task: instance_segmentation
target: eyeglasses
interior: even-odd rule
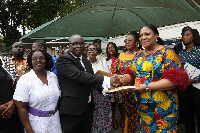
[[[42,57],[42,56],[38,58],[36,57],[32,58],[32,61],[37,61],[39,58],[39,61],[45,60],[45,57]]]
[[[128,43],[131,43],[132,41],[133,40],[128,40]],[[126,40],[125,38],[124,43],[127,43],[127,39]]]
[[[16,45],[12,48],[18,49],[16,48],[20,48],[20,49],[24,47],[22,46],[18,46]]]
[[[80,45],[81,47],[85,46],[85,43],[83,42],[73,42],[69,44],[72,44],[72,46],[76,46]]]
[[[94,52],[98,50],[95,48],[90,48],[86,50],[90,51],[88,52]]]

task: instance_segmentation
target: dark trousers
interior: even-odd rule
[[[6,120],[0,117],[0,133],[24,133],[24,129],[19,117],[17,113],[15,113],[10,119]]]
[[[91,103],[89,104],[88,105],[88,106],[86,110],[83,114],[79,115],[72,115],[62,114],[60,113],[61,126],[63,133],[89,133],[91,132],[91,128],[93,120],[93,107]]]
[[[195,112],[197,116],[198,126],[198,133],[200,133],[200,90],[196,88],[191,85],[190,85],[186,91],[184,91],[180,92],[179,97],[179,101],[181,106],[183,117],[184,123],[187,133],[195,133],[195,127],[194,118]]]

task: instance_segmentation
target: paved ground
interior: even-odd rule
[[[122,133],[121,127],[119,126],[120,116],[118,109],[117,107],[116,110],[116,117],[118,124],[118,129],[114,129],[113,128],[112,133]],[[186,133],[185,129],[184,124],[178,124],[177,129],[178,129],[177,133]],[[197,128],[197,120],[195,120],[196,129],[196,133],[197,133],[198,129]]]

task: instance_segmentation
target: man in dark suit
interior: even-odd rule
[[[60,113],[61,126],[64,133],[91,133],[91,127],[93,119],[93,106],[91,99],[91,94],[90,94],[92,87],[97,87],[99,91],[102,91],[102,87],[107,86],[109,89],[109,85],[114,83],[119,83],[119,79],[116,77],[112,77],[96,76],[94,75],[91,63],[86,58],[82,56],[83,50],[84,52],[85,44],[83,38],[79,35],[72,35],[69,40],[69,51],[58,59],[57,64],[58,79],[61,91],[61,97],[59,109]]]

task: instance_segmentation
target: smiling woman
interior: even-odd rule
[[[45,70],[51,70],[53,66],[53,61],[51,55],[46,52],[47,51],[36,49],[38,50],[34,50],[30,52],[27,58],[27,61],[29,65],[30,69],[34,69],[33,64],[33,63],[37,62],[41,63],[41,61],[45,61],[46,62],[45,65]]]
[[[136,88],[133,89],[130,101],[137,103],[136,109],[137,113],[137,133],[144,132],[171,132],[175,133],[177,129],[176,127],[178,118],[178,100],[177,91],[184,90],[187,88],[188,83],[188,76],[186,72],[181,69],[181,61],[175,53],[171,48],[160,45],[161,39],[160,40],[159,45],[157,41],[159,34],[157,29],[154,25],[148,24],[140,28],[139,32],[140,36],[140,40],[141,44],[145,49],[139,51],[135,53],[134,58],[130,62],[130,67],[125,70],[123,76],[118,76],[123,83],[135,83]]]
[[[122,106],[122,102],[124,102],[123,106],[120,107],[121,115],[120,125],[122,126],[123,130],[123,132],[135,132],[136,130],[136,123],[137,117],[136,106],[135,102],[130,102],[132,98],[132,91],[122,91],[124,92],[119,92],[117,96],[117,94],[115,94],[115,101],[118,101]],[[131,31],[127,36],[125,40],[124,41],[127,51],[123,53],[120,53],[118,60],[117,59],[111,69],[112,73],[115,74],[123,74],[125,69],[130,66],[130,65],[129,61],[133,59],[135,55],[134,53],[139,50],[139,48],[137,44],[139,44],[139,34],[135,31]],[[114,119],[113,122],[113,126],[117,124],[117,123]],[[127,120],[125,121],[124,122],[124,117]]]
[[[14,97],[15,102],[18,109],[19,115],[26,132],[34,133],[35,132],[54,132],[61,133],[61,127],[59,118],[59,114],[57,109],[57,105],[59,96],[59,92],[57,78],[55,74],[49,71],[50,70],[51,70],[53,66],[53,62],[52,58],[46,51],[37,49],[30,52],[27,58],[28,64],[29,64],[30,72],[22,76],[17,83],[16,92],[15,90]]]
[[[95,109],[93,112],[93,116],[92,133],[101,132],[112,132],[111,119],[112,114],[111,111],[111,107],[110,96],[108,95],[105,96],[101,93],[94,89],[92,91],[92,96],[95,107]],[[109,69],[106,63],[106,60],[104,59],[97,59],[97,46],[93,44],[90,44],[87,50],[87,54],[90,62],[91,62],[92,66],[92,68],[95,74],[98,70],[100,70],[109,73]]]

